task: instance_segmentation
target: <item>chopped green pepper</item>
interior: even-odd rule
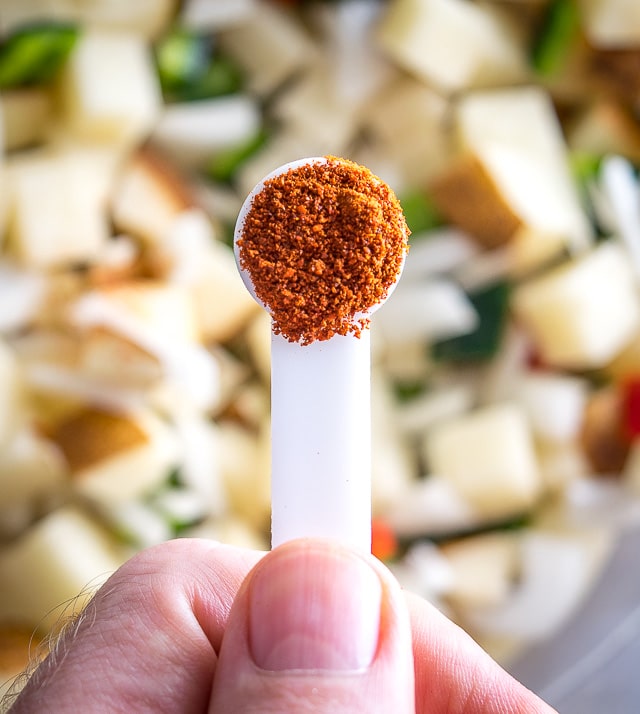
[[[593,204],[593,199],[589,187],[597,183],[599,176],[603,157],[597,154],[582,152],[572,152],[569,156],[569,161],[570,167],[583,207],[591,222],[595,233],[596,239],[600,240],[608,236],[609,232],[602,226],[598,216],[598,212]]]
[[[427,388],[427,383],[423,380],[398,380],[393,383],[393,391],[397,401],[400,403],[406,403],[424,394]]]
[[[219,182],[226,183],[232,181],[236,172],[241,165],[264,146],[268,138],[268,133],[265,129],[261,129],[253,137],[242,143],[217,153],[211,160],[207,169],[207,175],[212,179]]]
[[[409,228],[413,235],[428,231],[438,227],[444,224],[444,220],[438,211],[428,194],[424,191],[416,191],[406,194],[399,199]]]
[[[4,89],[47,82],[54,77],[68,57],[74,46],[79,35],[79,28],[73,24],[45,22],[20,27],[0,43],[0,89]]]
[[[499,282],[469,295],[469,299],[477,312],[479,320],[478,327],[472,332],[432,344],[432,354],[435,359],[444,361],[461,362],[484,361],[495,355],[499,347],[507,318],[510,289],[507,283]]]
[[[182,29],[174,29],[158,42],[155,48],[155,53],[158,75],[165,99],[169,101],[192,101],[226,95],[238,91],[241,87],[243,79],[240,69],[234,62],[216,53],[214,40],[210,35]]]
[[[542,22],[531,49],[531,63],[536,72],[542,76],[551,76],[561,69],[580,31],[580,21],[579,12],[575,0],[551,0],[545,11]]]

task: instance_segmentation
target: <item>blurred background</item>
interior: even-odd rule
[[[640,692],[635,670],[640,614],[637,523],[640,517],[640,211],[640,3],[628,0],[0,0],[0,683],[10,680],[116,567],[141,548],[176,537],[199,536],[262,549],[269,545],[269,319],[251,299],[238,276],[230,246],[236,215],[248,191],[270,170],[300,157],[332,154],[362,162],[392,186],[402,203],[412,232],[406,270],[393,298],[377,313],[373,326],[373,552],[392,568],[405,587],[426,597],[473,635],[493,656],[564,712],[635,712]]]

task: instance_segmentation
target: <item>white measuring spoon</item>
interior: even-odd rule
[[[272,512],[272,548],[292,539],[303,537],[319,537],[336,539],[366,551],[371,550],[371,474],[370,337],[368,329],[363,329],[360,337],[336,335],[329,339],[302,346],[272,332],[271,353],[271,426],[272,458],[271,490]],[[257,297],[249,273],[240,267],[238,242],[254,197],[262,191],[266,181],[305,164],[326,162],[326,158],[314,157],[291,162],[273,171],[257,184],[242,205],[235,228],[234,251],[241,276],[248,290],[260,305],[266,307]],[[382,302],[367,311],[370,316]],[[388,290],[388,298],[395,285]]]

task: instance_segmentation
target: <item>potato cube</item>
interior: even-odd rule
[[[31,157],[12,164],[10,176],[13,200],[13,210],[10,239],[13,249],[26,264],[39,268],[52,268],[96,259],[108,238],[109,228],[105,208],[105,200],[111,177],[111,166],[99,156],[77,152],[65,152]]]
[[[81,0],[76,6],[76,18],[83,26],[126,31],[138,34],[147,39],[154,39],[169,25],[178,4],[177,0],[138,0],[134,3],[129,0]]]
[[[230,507],[235,514],[262,529],[268,527],[270,512],[270,459],[268,450],[269,438],[269,426],[266,422],[263,426],[261,435],[258,439],[251,431],[231,422],[220,423],[218,437],[220,470],[227,500]]]
[[[202,335],[208,340],[225,342],[239,332],[259,308],[246,289],[238,273],[231,251],[221,244],[217,244],[208,256],[203,268],[202,276],[195,286],[195,303]]]
[[[184,286],[192,298],[197,326],[203,340],[217,342],[227,341],[243,328],[253,314],[260,309],[246,288],[239,274],[232,249],[215,239],[210,221],[204,213],[194,209],[177,215],[166,233],[164,241],[154,246],[150,254],[158,269],[172,283]]]
[[[197,341],[199,335],[191,297],[182,286],[167,284],[149,280],[136,280],[102,288],[86,293],[72,306],[71,317],[73,323],[84,328],[103,327],[124,337],[155,354],[156,350],[152,348],[158,340],[169,343],[181,343]]]
[[[29,428],[24,428],[0,451],[0,514],[38,502],[67,488],[67,474],[62,456],[54,445]]]
[[[587,38],[597,47],[607,48],[640,46],[640,4],[635,0],[578,0],[579,7]]]
[[[476,213],[475,224],[480,225],[482,217],[495,211],[510,217],[509,226],[516,270],[525,270],[539,265],[567,247],[578,250],[587,247],[592,233],[570,174],[563,135],[551,99],[543,89],[529,87],[472,92],[458,102],[455,119],[460,152],[472,154],[482,167],[467,166],[466,181],[476,182],[476,199],[470,207],[459,207],[458,212]],[[504,242],[504,228],[497,242]],[[489,191],[487,180],[493,183]],[[496,226],[487,226],[492,232]]]
[[[362,118],[367,128],[375,138],[375,147],[382,147],[385,152],[401,170],[409,186],[421,186],[446,165],[450,151],[450,142],[446,128],[448,104],[445,99],[434,90],[423,83],[412,78],[399,78],[390,85],[385,86],[367,105]]]
[[[530,429],[523,411],[515,405],[505,403],[486,407],[461,417],[440,423],[427,433],[424,442],[425,451],[431,472],[449,480],[458,493],[485,518],[500,518],[513,516],[532,507],[540,492],[541,482]]]
[[[517,580],[520,561],[517,536],[512,533],[503,532],[480,535],[459,540],[444,545],[441,550],[450,567],[452,576],[451,587],[446,596],[454,605],[462,607],[469,606],[483,607],[488,606],[498,606],[506,600]]]
[[[578,370],[603,367],[615,357],[632,338],[638,327],[640,316],[637,293],[628,259],[618,245],[604,244],[581,259],[569,262],[518,288],[515,293],[513,303],[516,314],[530,332],[544,362],[551,366]]]
[[[568,124],[567,135],[567,141],[572,150],[578,152],[584,152],[589,155],[596,155],[618,154],[626,157],[635,162],[640,162],[640,127],[634,116],[625,106],[609,99],[602,99],[590,103],[574,122]]]
[[[115,387],[136,388],[142,389],[151,387],[161,380],[163,376],[163,371],[158,359],[127,339],[103,329],[98,328],[89,332],[81,343],[78,368],[88,375]]]
[[[135,153],[126,164],[118,180],[112,200],[112,216],[117,229],[152,244],[161,241],[165,236],[174,218],[182,211],[188,208],[192,203],[188,188],[180,176],[156,154],[146,149]]]
[[[517,388],[518,399],[528,415],[534,434],[542,440],[553,443],[570,442],[578,436],[587,399],[588,387],[586,380],[571,376],[554,373],[532,372],[522,375]]]
[[[261,95],[268,94],[290,77],[301,69],[311,65],[316,55],[316,47],[311,38],[304,30],[301,23],[288,15],[286,11],[272,3],[257,2],[252,12],[242,21],[220,34],[220,44],[223,51],[237,61],[243,68],[249,80],[249,89]]]
[[[472,87],[486,86],[513,81],[523,77],[525,64],[516,35],[491,8],[459,0],[394,0],[390,5],[379,29],[379,42],[387,53],[404,68],[447,92],[452,92]]]
[[[2,0],[2,11],[0,15],[0,30],[7,34],[24,25],[40,21],[45,18],[51,21],[58,21],[67,22],[74,19],[76,0],[30,0],[26,2],[22,0]]]
[[[99,585],[123,563],[125,556],[115,541],[84,513],[71,507],[54,512],[39,522],[23,536],[0,552],[0,620],[21,621],[45,630],[51,628],[62,616],[67,617],[79,612]]]
[[[356,128],[355,107],[339,95],[329,66],[319,65],[277,96],[273,108],[276,118],[315,138],[325,146],[328,153],[339,154],[345,152]]]
[[[149,414],[131,416],[88,409],[72,416],[58,425],[52,438],[64,455],[73,480],[73,488],[79,493],[97,503],[113,504],[135,499],[161,485],[178,462],[177,445],[174,434],[160,421]]]
[[[430,184],[430,194],[441,212],[454,223],[490,249],[505,244],[521,226],[522,222],[507,201],[481,161],[472,154],[464,154],[451,163],[444,172],[437,176]]]
[[[73,132],[82,138],[129,145],[138,141],[147,134],[157,117],[161,106],[161,95],[149,48],[143,37],[130,33],[90,30],[84,32],[64,69],[60,84],[67,120]]]
[[[19,415],[18,411],[21,399],[20,374],[18,360],[10,347],[0,340],[0,448],[5,446],[15,432]]]
[[[44,140],[52,113],[51,98],[44,88],[34,87],[0,92],[0,114],[2,118],[2,127],[4,134],[4,146],[7,151],[26,148]]]

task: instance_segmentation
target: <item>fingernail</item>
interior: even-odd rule
[[[259,567],[250,586],[250,619],[249,636],[252,655],[257,666],[266,670],[315,670],[340,671],[365,669],[373,662],[378,644],[382,590],[380,579],[372,568],[355,554],[311,545],[306,549],[275,551]]]

